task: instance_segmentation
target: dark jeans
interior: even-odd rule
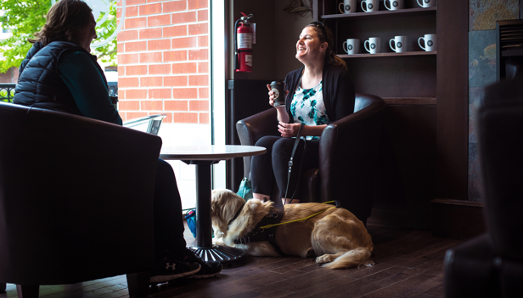
[[[176,179],[173,171],[170,165],[163,160],[159,159],[156,174],[154,198],[154,225],[155,253],[158,258],[163,257],[165,253],[176,255],[185,253],[186,242],[183,235],[184,231],[181,200],[177,185]]]
[[[254,193],[258,193],[271,196],[275,180],[279,189],[280,197],[284,199],[288,180],[288,165],[292,152],[295,140],[294,138],[286,138],[275,136],[264,136],[256,142],[256,146],[262,146],[268,150],[265,154],[252,157],[251,162],[251,171],[250,176]],[[299,174],[300,162],[302,158],[304,143],[302,139],[297,147],[294,159],[294,165],[292,169],[287,198],[300,199],[300,194],[298,190],[293,198],[299,177],[302,177],[304,172],[311,168],[318,166],[319,156],[319,140],[306,141],[306,146],[305,157]]]

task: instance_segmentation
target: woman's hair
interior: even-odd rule
[[[40,42],[45,46],[54,41],[66,41],[74,43],[77,43],[80,36],[80,30],[84,28],[88,25],[92,14],[92,9],[88,6],[86,2],[79,0],[60,0],[54,5],[49,10],[46,17],[46,23],[39,32],[34,34],[35,38],[27,40],[32,43]]]
[[[328,44],[324,61],[326,63],[337,66],[347,68],[345,61],[339,57],[334,54],[334,38],[332,33],[330,29],[324,26],[321,22],[316,21],[307,25],[306,27],[312,27],[316,31],[318,36],[319,36],[320,42],[327,42]]]

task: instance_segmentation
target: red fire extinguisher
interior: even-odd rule
[[[253,33],[253,29],[250,25],[249,20],[253,15],[251,14],[247,15],[242,12],[241,13],[243,16],[235,22],[235,72],[252,72],[252,55]]]

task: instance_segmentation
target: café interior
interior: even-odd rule
[[[345,61],[356,92],[354,113],[327,126],[319,145],[330,154],[321,155],[319,166],[305,173],[299,186],[304,198],[301,203],[338,200],[365,225],[373,241],[373,266],[332,270],[317,265],[314,258],[245,256],[225,263],[219,276],[207,279],[180,279],[164,284],[148,285],[152,246],[151,202],[154,179],[146,173],[153,171],[162,141],[158,136],[93,121],[75,120],[71,124],[62,119],[45,124],[38,120],[55,115],[37,114],[32,120],[0,110],[2,127],[0,150],[0,297],[443,297],[523,297],[522,253],[523,217],[522,0],[493,1],[413,0],[310,0],[251,0],[195,1],[189,0],[127,1],[128,6],[177,3],[201,3],[209,13],[211,65],[216,54],[224,57],[224,68],[210,67],[212,101],[223,101],[223,136],[226,145],[253,146],[261,136],[275,133],[275,114],[267,104],[267,83],[284,79],[287,73],[302,66],[294,57],[298,35],[307,24],[318,20],[333,31],[336,54]],[[252,16],[247,23],[256,24],[256,41],[252,44],[249,71],[238,70],[246,52],[237,51],[235,22],[245,13]],[[250,156],[230,158],[225,164],[225,187],[236,192],[242,179],[250,175]],[[197,172],[197,195],[209,198],[208,174]],[[213,33],[223,29],[224,49],[213,46]],[[192,246],[200,246],[185,222],[185,241]],[[223,9],[223,25],[212,28],[219,21],[212,9]],[[94,179],[88,169],[104,167]],[[101,150],[120,152],[109,159]],[[70,187],[59,181],[75,181]],[[281,205],[276,193],[271,199]],[[210,206],[201,202],[202,211]],[[58,185],[59,191],[46,185]],[[60,148],[48,147],[59,142]]]

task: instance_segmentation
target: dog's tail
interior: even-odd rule
[[[351,267],[359,267],[363,265],[368,266],[373,266],[374,262],[370,259],[371,255],[371,251],[366,248],[362,247],[358,247],[345,253],[337,258],[332,262],[323,265],[323,267],[330,269],[341,269]]]

